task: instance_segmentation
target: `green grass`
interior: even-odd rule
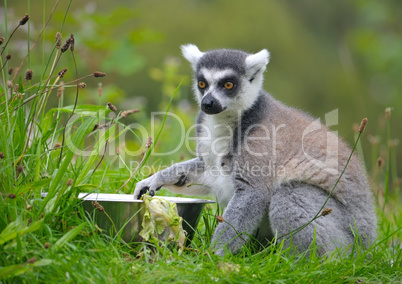
[[[132,131],[125,126],[121,112],[114,112],[108,106],[80,105],[64,106],[63,99],[66,94],[78,97],[81,91],[77,86],[77,71],[63,78],[67,81],[56,108],[46,108],[50,95],[55,96],[59,87],[58,71],[63,69],[58,58],[66,58],[71,62],[75,62],[74,51],[68,50],[63,53],[55,45],[48,56],[42,51],[42,65],[34,71],[34,80],[25,80],[24,74],[15,77],[13,85],[18,84],[18,91],[7,88],[7,81],[13,80],[14,74],[9,75],[6,54],[12,52],[12,38],[7,49],[0,58],[1,73],[0,96],[0,265],[0,282],[44,283],[65,282],[79,283],[164,282],[220,282],[248,283],[285,282],[335,282],[350,283],[373,282],[400,282],[402,277],[402,253],[401,242],[402,214],[399,184],[389,182],[397,180],[396,173],[395,148],[387,148],[386,167],[372,170],[373,189],[377,197],[379,222],[379,238],[369,249],[362,250],[356,245],[354,255],[317,257],[313,243],[309,257],[291,254],[289,249],[282,249],[282,243],[276,243],[257,253],[252,247],[246,247],[237,255],[215,256],[209,248],[211,232],[216,223],[212,209],[204,211],[193,242],[181,252],[162,244],[149,244],[141,243],[127,244],[117,237],[112,238],[102,234],[96,224],[86,218],[80,203],[76,198],[79,192],[87,191],[115,192],[132,175],[126,167],[117,168],[114,156],[104,154],[124,131]],[[121,191],[130,193],[136,181],[135,175]],[[75,154],[72,145],[91,154],[87,156]],[[41,190],[49,193],[45,199],[41,198]],[[145,152],[145,161],[148,157],[151,149]],[[96,130],[94,125],[106,125]],[[9,23],[5,24],[18,26],[18,23]],[[86,78],[86,80],[98,80],[98,78]],[[387,130],[392,120],[388,119]],[[389,132],[386,141],[389,146]]]

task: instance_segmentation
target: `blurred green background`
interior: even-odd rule
[[[63,29],[63,43],[70,33],[75,35],[79,75],[83,76],[97,70],[108,73],[102,85],[102,97],[98,96],[98,82],[88,81],[88,87],[80,93],[80,103],[106,104],[109,100],[120,109],[141,108],[142,112],[132,120],[147,120],[151,111],[164,111],[175,87],[184,79],[184,85],[174,100],[172,111],[183,119],[186,127],[190,127],[196,116],[197,108],[191,94],[190,81],[191,67],[181,57],[179,45],[192,42],[202,50],[221,48],[233,48],[253,52],[266,48],[271,52],[271,58],[265,77],[265,89],[278,99],[324,120],[326,113],[339,108],[339,125],[333,128],[352,145],[354,136],[353,123],[359,123],[363,117],[368,117],[369,123],[363,142],[368,168],[373,166],[378,155],[385,155],[386,124],[384,113],[386,107],[392,107],[391,137],[397,145],[402,136],[401,126],[402,118],[402,0],[379,0],[297,1],[292,0],[274,1],[209,0],[201,1],[191,0],[91,1],[71,1],[61,0],[45,33],[46,43],[41,40],[27,64],[33,68],[42,64],[42,54],[52,49],[55,33],[59,31],[67,9],[68,13]],[[35,39],[56,1],[40,1],[8,0],[8,23],[17,23],[26,12],[31,15],[30,28],[31,42]],[[18,50],[10,64],[19,64],[18,56],[22,58],[26,53],[27,25],[15,35],[20,41],[21,49],[17,49],[19,41],[13,40],[13,51]],[[168,122],[161,141],[179,139],[174,136],[174,121]],[[192,155],[184,147],[172,159],[188,158]],[[71,58],[65,57],[60,64],[73,69]],[[3,18],[0,22],[0,33],[4,35],[5,29]],[[4,17],[4,0],[0,5],[0,18]],[[73,103],[75,95],[71,94],[66,103]],[[402,152],[398,151],[397,161],[402,160]],[[371,155],[374,147],[377,154]],[[8,26],[9,33],[14,27]]]

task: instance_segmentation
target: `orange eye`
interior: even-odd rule
[[[226,82],[224,85],[224,87],[228,90],[232,89],[234,86],[235,85],[231,82]]]
[[[206,83],[203,81],[199,81],[198,83],[198,87],[202,89],[204,89],[206,87]]]

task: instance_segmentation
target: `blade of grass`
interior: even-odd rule
[[[4,279],[8,277],[14,277],[27,272],[30,270],[30,266],[29,266],[25,264],[16,264],[18,265],[13,265],[5,267],[1,267],[0,270],[0,279]]]
[[[104,133],[96,143],[92,151],[89,155],[89,157],[86,161],[83,168],[81,170],[75,182],[78,185],[82,183],[84,181],[93,165],[94,165],[100,153],[104,149],[106,142],[115,131],[115,125],[113,125],[113,126],[106,130]]]
[[[385,214],[385,210],[388,200],[389,183],[390,171],[390,121],[390,112],[391,112],[390,108],[387,108],[385,112],[386,112],[386,118],[387,121],[386,126],[387,130],[386,135],[386,143],[387,147],[386,154],[386,166],[385,173],[384,192],[384,201],[382,210],[382,214]],[[388,116],[387,114],[388,112],[389,114]]]
[[[63,247],[70,241],[78,235],[86,225],[86,223],[82,223],[76,227],[72,229],[61,237],[52,247],[54,251],[57,251]]]
[[[17,218],[16,220],[8,224],[8,225],[0,234],[0,245],[3,245],[4,243],[17,237],[18,235],[21,236],[30,232],[36,231],[36,230],[40,229],[43,224],[43,220],[40,220],[35,222],[28,226],[24,226],[21,218]]]
[[[47,196],[43,201],[41,206],[37,214],[40,215],[43,211],[50,199],[52,199],[56,194],[56,190],[65,174],[70,163],[75,153],[75,152],[70,150],[67,143],[67,149],[65,152],[64,158],[59,168],[58,169],[56,174],[50,185]],[[82,144],[87,134],[91,132],[94,126],[96,121],[96,117],[90,117],[85,119],[81,126],[75,132],[71,141],[71,145],[75,147]],[[75,123],[73,121],[71,124]]]

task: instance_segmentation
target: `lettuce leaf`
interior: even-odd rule
[[[158,239],[163,241],[176,242],[180,250],[183,248],[185,237],[185,232],[182,227],[182,223],[183,219],[178,214],[177,208],[176,204],[159,197],[152,197],[148,195],[143,195],[142,199],[144,203],[145,210],[142,222],[142,229],[139,235],[146,241]]]

